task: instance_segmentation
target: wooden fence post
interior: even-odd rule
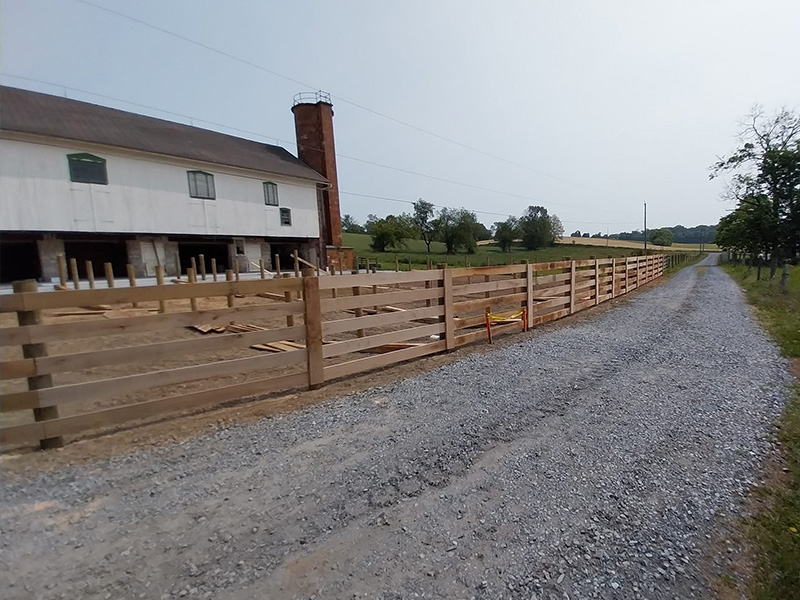
[[[284,292],[284,301],[288,303],[293,301],[293,295],[290,289]],[[294,315],[290,314],[286,316],[286,321],[287,327],[291,327],[295,325]],[[282,278],[287,279],[291,276],[289,273],[282,274]]]
[[[127,264],[126,269],[127,267],[127,273],[129,281],[129,287],[133,288],[137,287],[134,268],[132,264]],[[132,308],[138,308],[138,302],[132,302]]]
[[[198,257],[199,261],[199,265],[201,276],[202,281],[206,281],[207,272],[206,271],[205,258],[204,254],[200,253]]]
[[[193,284],[197,282],[195,269],[190,267],[187,271],[187,276],[189,283]],[[190,303],[191,309],[194,313],[198,311],[198,301],[196,297],[190,297]]]
[[[111,262],[105,262],[104,265],[106,279],[108,288],[111,289],[115,287],[113,270],[113,266]]]
[[[594,263],[595,277],[595,306],[600,304],[600,273],[599,260],[595,259]]]
[[[70,271],[71,277],[73,281],[74,289],[78,290],[80,289],[79,276],[78,271],[77,262],[75,258],[71,258],[69,261]]]
[[[52,374],[29,376],[27,380],[29,390],[36,390],[53,387]],[[43,343],[21,345],[24,358],[34,359],[48,355],[47,346]],[[37,325],[42,323],[40,311],[17,311],[17,317],[19,326]],[[57,419],[59,415],[57,406],[33,408],[34,418],[37,422]],[[36,280],[28,280],[16,281],[12,283],[13,293],[34,293],[38,291]],[[63,436],[44,437],[40,440],[40,448],[45,449],[59,448],[64,446]],[[43,426],[43,432],[47,427]]]
[[[352,287],[352,296],[360,296],[361,292],[361,287],[357,285]],[[359,307],[354,309],[355,317],[359,317],[363,316],[363,309]],[[357,332],[357,337],[361,338],[365,337],[365,330],[360,328]],[[358,267],[352,270],[352,275],[358,275],[359,273]]]
[[[67,269],[66,259],[64,254],[57,254],[57,260],[59,276],[61,286],[66,287],[68,282]]]
[[[535,274],[534,264],[530,263],[526,261],[526,301],[527,319],[529,323],[532,317],[533,295],[535,282],[534,278]]]
[[[570,314],[574,313],[575,306],[576,288],[575,290],[576,282],[576,263],[574,260],[570,262]]]
[[[319,282],[319,277],[315,277],[313,269],[303,269],[303,287],[304,309],[306,333],[305,340],[307,355],[308,383],[309,389],[318,389],[324,382],[324,368],[322,346],[322,321]]]
[[[232,282],[234,278],[233,270],[229,269],[225,270],[226,281]],[[227,295],[227,303],[228,307],[234,307],[234,294],[231,293]]]
[[[279,254],[276,253],[274,256],[274,265],[273,265],[276,271],[277,276],[281,277],[281,269],[280,258]]]
[[[157,286],[164,286],[164,266],[160,264],[156,266],[156,274]],[[159,300],[159,313],[166,313],[166,300]]]
[[[616,287],[617,271],[616,258],[612,258],[612,288],[611,295],[613,300],[616,296]]]
[[[453,302],[453,272],[445,268],[443,271],[443,278],[444,296],[443,298],[444,310],[445,335],[446,347],[447,351],[455,349],[455,318]]]
[[[218,281],[217,271],[217,267],[216,258],[212,258],[211,261],[211,267],[213,283]]]
[[[85,266],[90,289],[95,289],[95,280],[92,261],[88,260],[85,262]]]
[[[266,279],[266,274],[264,261],[263,259],[259,259],[259,263],[260,277],[262,280]]]

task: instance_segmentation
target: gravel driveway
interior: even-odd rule
[[[519,344],[468,358],[411,379],[249,425],[224,427],[197,439],[38,476],[0,483],[2,562],[0,585],[4,598],[419,598],[692,598],[708,594],[704,557],[719,514],[738,515],[745,490],[759,480],[759,467],[770,446],[771,426],[786,400],[787,366],[757,325],[734,283],[709,258],[701,268],[688,267],[668,281],[592,318],[519,337]]]

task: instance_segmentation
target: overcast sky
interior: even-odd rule
[[[293,82],[76,0],[1,0],[0,5],[0,71],[3,84],[58,94],[168,119],[189,122],[164,110],[191,116],[194,124],[285,146],[295,152],[291,106],[294,93],[319,88],[333,93],[342,210],[363,222],[369,212],[382,215],[410,210],[410,205],[355,194],[412,200],[422,197],[436,205],[471,208],[487,224],[521,213],[530,203],[543,205],[561,218],[567,231],[611,232],[641,227],[642,202],[648,202],[648,226],[714,224],[731,206],[719,200],[721,182],[708,182],[708,165],[735,146],[737,123],[755,101],[770,109],[800,106],[800,4],[797,0],[581,1],[545,2],[398,1],[394,2],[210,0],[90,0],[297,80]],[[357,104],[481,151],[470,150],[364,110]],[[358,162],[355,158],[466,184],[458,185]],[[11,77],[25,76],[58,86]]]

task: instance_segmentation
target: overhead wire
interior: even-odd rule
[[[576,187],[613,196],[612,192],[589,186],[555,175],[528,166],[505,158],[453,139],[363,105],[359,103],[337,94],[331,96],[341,102],[427,135],[482,155]],[[141,19],[95,3],[88,0],[73,0],[80,3],[131,21],[194,45],[227,58],[312,90],[319,90],[318,86],[312,85],[249,60]]]
[[[108,95],[97,93],[36,78],[9,73],[3,73],[4,76],[61,88],[132,105],[150,110],[157,111],[190,120],[209,124],[235,131],[260,137],[282,143],[297,146],[296,142],[279,138],[275,136],[231,126],[226,124],[199,118],[189,115],[115,97]],[[583,210],[597,210],[603,212],[612,212],[605,209],[597,209],[575,206],[555,201],[544,200],[539,198],[488,188],[467,183],[413,171],[343,154],[337,152],[337,158],[342,158],[407,174],[426,178],[451,184],[506,196]],[[507,216],[502,213],[474,210],[478,213],[497,216]],[[412,201],[406,201],[380,196],[368,196],[377,199],[390,200],[413,203]],[[585,221],[580,223],[603,224],[630,224],[624,222],[614,223]],[[348,192],[339,192],[358,197],[361,194]],[[577,221],[564,221],[574,223]]]

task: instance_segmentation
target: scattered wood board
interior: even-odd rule
[[[116,309],[102,312],[103,317],[112,319],[115,318],[122,318],[138,316],[146,316],[158,311],[158,309],[138,308],[135,309],[131,308],[126,309]]]
[[[109,311],[103,310],[82,310],[80,311],[61,311],[53,313],[52,312],[52,316],[58,317],[73,316],[84,316],[99,315],[103,315]]]
[[[214,333],[225,333],[226,329],[226,326],[223,326],[206,324],[204,325],[193,325],[188,327],[201,333],[205,334],[213,332]]]
[[[82,309],[87,310],[98,311],[96,310],[102,311],[106,311],[114,309],[111,305],[101,304],[97,305],[91,305],[81,306]]]
[[[360,350],[357,352],[366,353],[377,353],[377,354],[417,347],[425,345],[425,343],[403,342],[399,342],[395,343],[390,343],[375,347]]]
[[[173,278],[172,280],[171,278],[171,282],[175,284],[187,284],[188,282],[188,281],[181,279],[177,278]]]
[[[285,301],[285,295],[281,294],[265,292],[260,293],[254,294],[258,297],[282,301]]]

